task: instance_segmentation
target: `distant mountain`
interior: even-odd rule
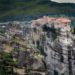
[[[33,15],[43,13],[58,14],[65,14],[74,15],[75,13],[75,4],[71,3],[59,3],[53,2],[49,0],[0,0],[0,18],[4,17],[5,16],[9,16],[24,15]]]

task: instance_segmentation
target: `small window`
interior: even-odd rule
[[[37,29],[35,28],[33,28],[34,32],[37,32]]]
[[[60,58],[60,62],[64,62],[64,57],[62,55]]]

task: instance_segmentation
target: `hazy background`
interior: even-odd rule
[[[75,0],[50,0],[53,1],[61,3],[75,3]]]

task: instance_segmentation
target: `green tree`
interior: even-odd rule
[[[2,74],[7,75],[13,75],[13,65],[14,63],[12,58],[12,54],[10,53],[3,53],[2,56],[2,63],[1,67],[2,69],[2,73],[0,74],[4,75]],[[3,71],[4,71],[4,72],[3,73]]]

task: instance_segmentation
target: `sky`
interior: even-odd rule
[[[50,0],[53,1],[61,3],[75,3],[75,0]]]

